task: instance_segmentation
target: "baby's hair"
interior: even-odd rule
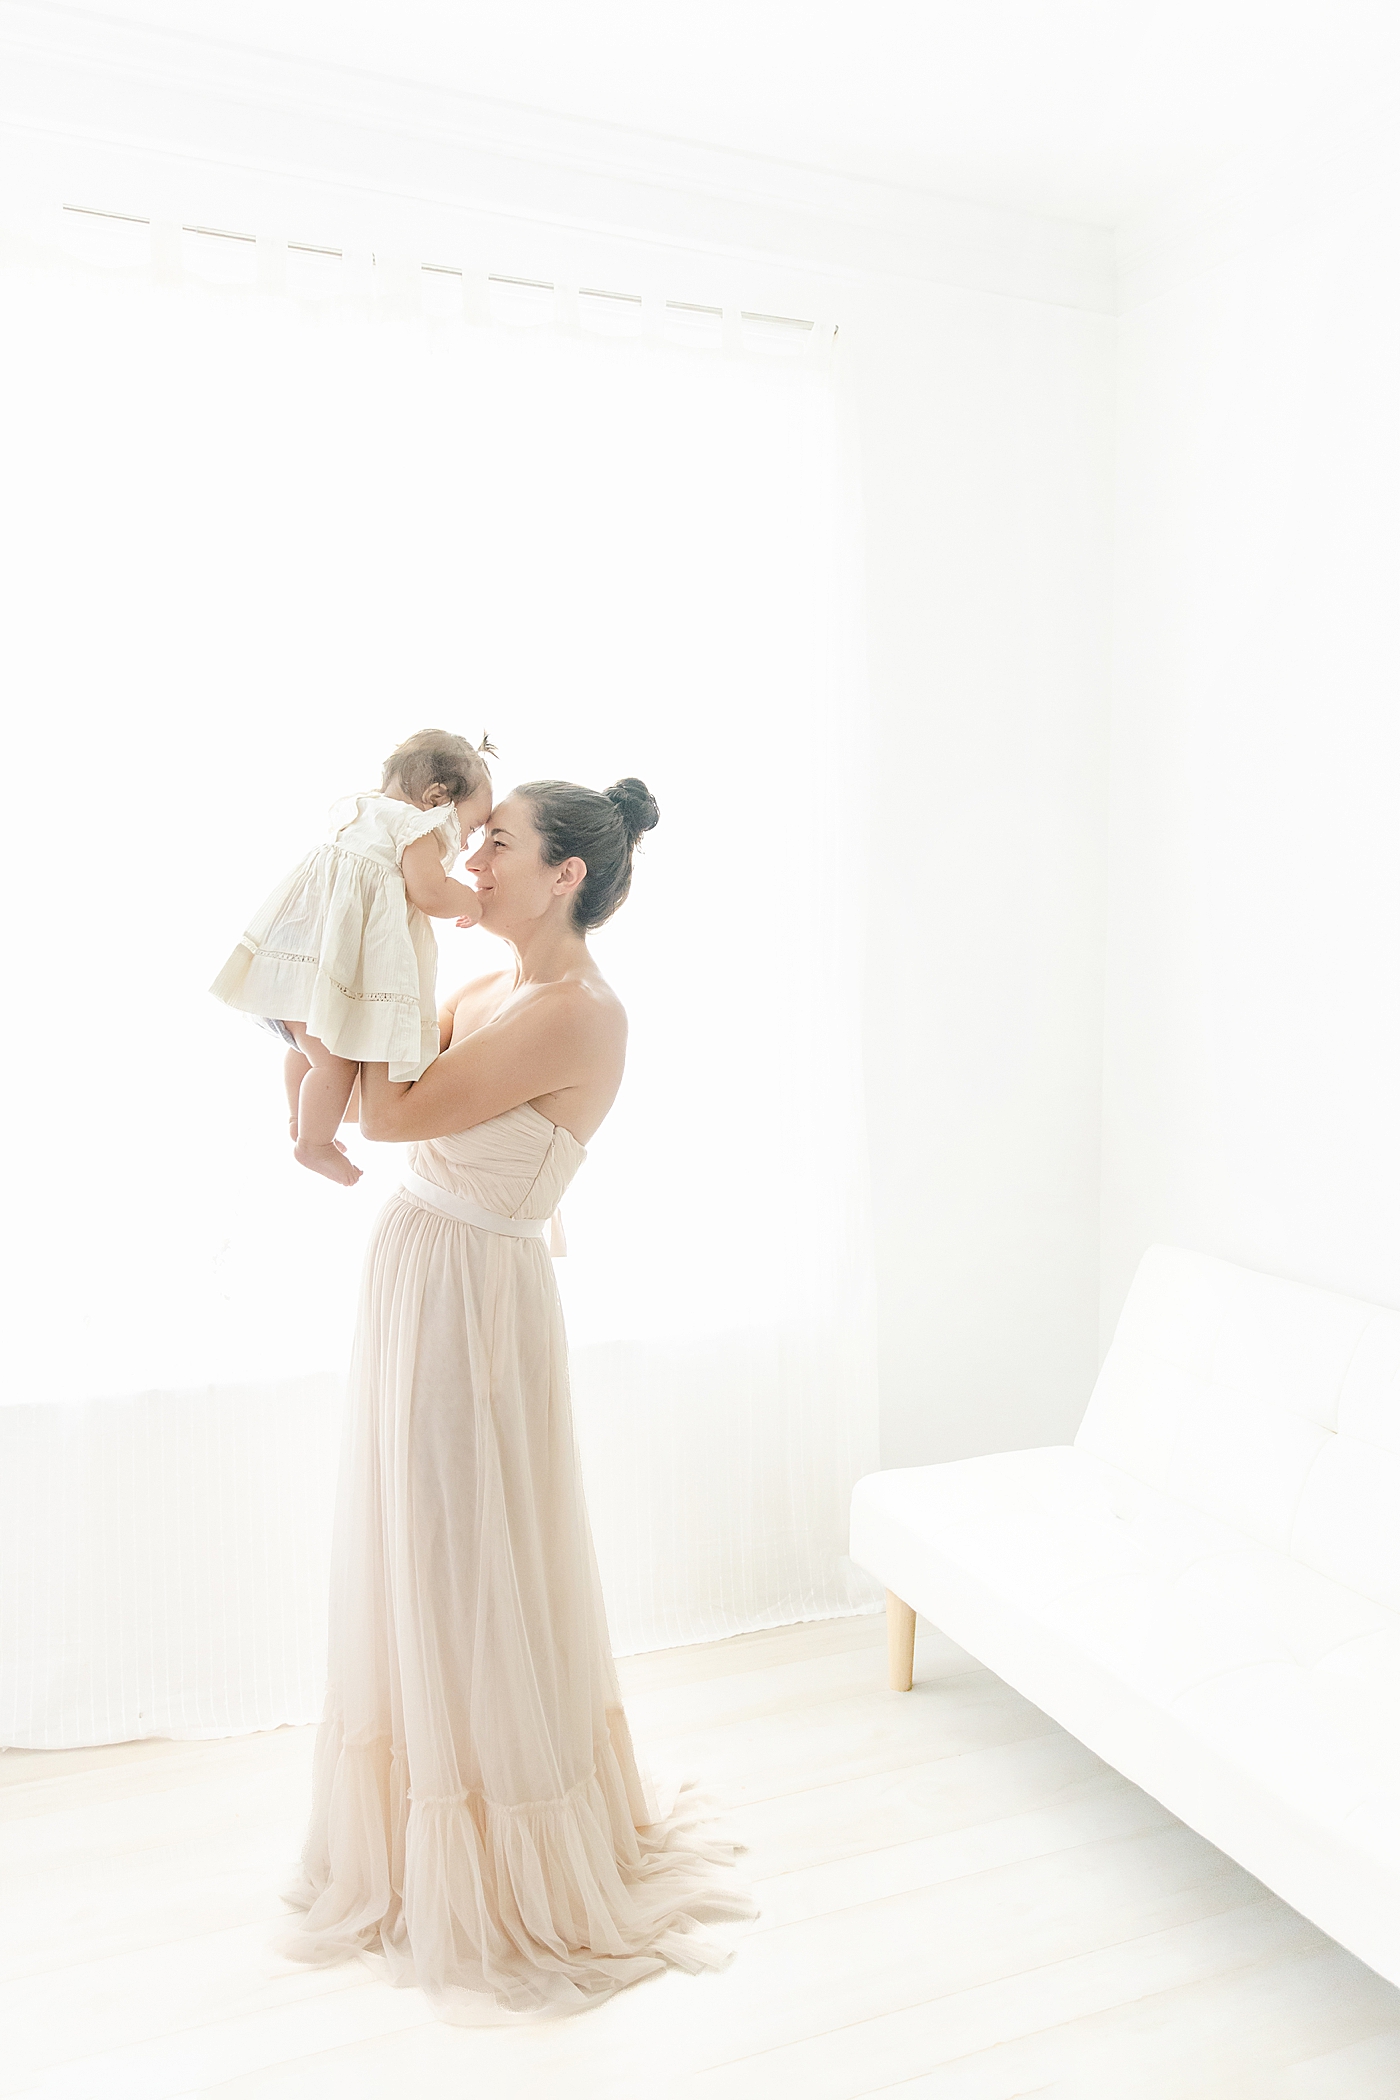
[[[404,794],[418,804],[431,786],[441,785],[455,803],[466,800],[491,781],[485,754],[497,755],[495,748],[486,734],[475,748],[465,738],[437,729],[424,729],[407,738],[385,759],[382,784],[385,789],[396,778]]]

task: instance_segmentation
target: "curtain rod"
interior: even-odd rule
[[[65,213],[148,227],[154,223],[147,217],[64,202],[62,209]],[[201,225],[181,225],[180,232],[257,246],[257,235]],[[815,326],[813,320],[741,310],[741,319],[811,332]],[[552,294],[557,288],[554,283],[487,272],[486,283]],[[577,296],[640,306],[644,303],[642,294],[581,287]],[[663,302],[667,310],[723,319],[723,308],[687,301],[667,300]],[[289,240],[285,244],[289,251],[344,260],[343,249]],[[463,267],[424,261],[418,266],[427,273],[469,278],[473,273]],[[377,259],[374,250],[369,251],[372,265]]]

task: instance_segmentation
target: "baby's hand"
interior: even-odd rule
[[[475,928],[479,923],[479,913],[475,916],[463,916],[456,919],[455,924],[459,929],[468,930]]]

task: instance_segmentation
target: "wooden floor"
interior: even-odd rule
[[[0,1753],[3,1915],[0,2091],[62,2100],[169,2100],[192,2093],[237,2100],[729,2100],[848,2100],[878,2093],[909,2100],[1003,2100],[1035,2094],[1113,2100],[1393,2100],[1400,2095],[1400,1995],[937,1634],[921,1632],[912,1694],[885,1690],[883,1618],[818,1623],[624,1662],[629,1715],[644,1755],[713,1784],[726,1802],[763,1915],[728,1932],[737,1952],[725,1971],[696,1977],[668,1971],[577,2017],[520,2028],[460,2030],[434,2020],[417,1990],[392,1990],[354,1963],[316,1972],[280,1962],[263,1945],[304,1829],[313,1730],[302,1728],[203,1744],[152,1742],[89,1751]]]

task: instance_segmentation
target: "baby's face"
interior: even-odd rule
[[[492,808],[492,799],[489,786],[483,785],[470,797],[457,803],[456,808],[464,849],[472,835],[483,827]]]

